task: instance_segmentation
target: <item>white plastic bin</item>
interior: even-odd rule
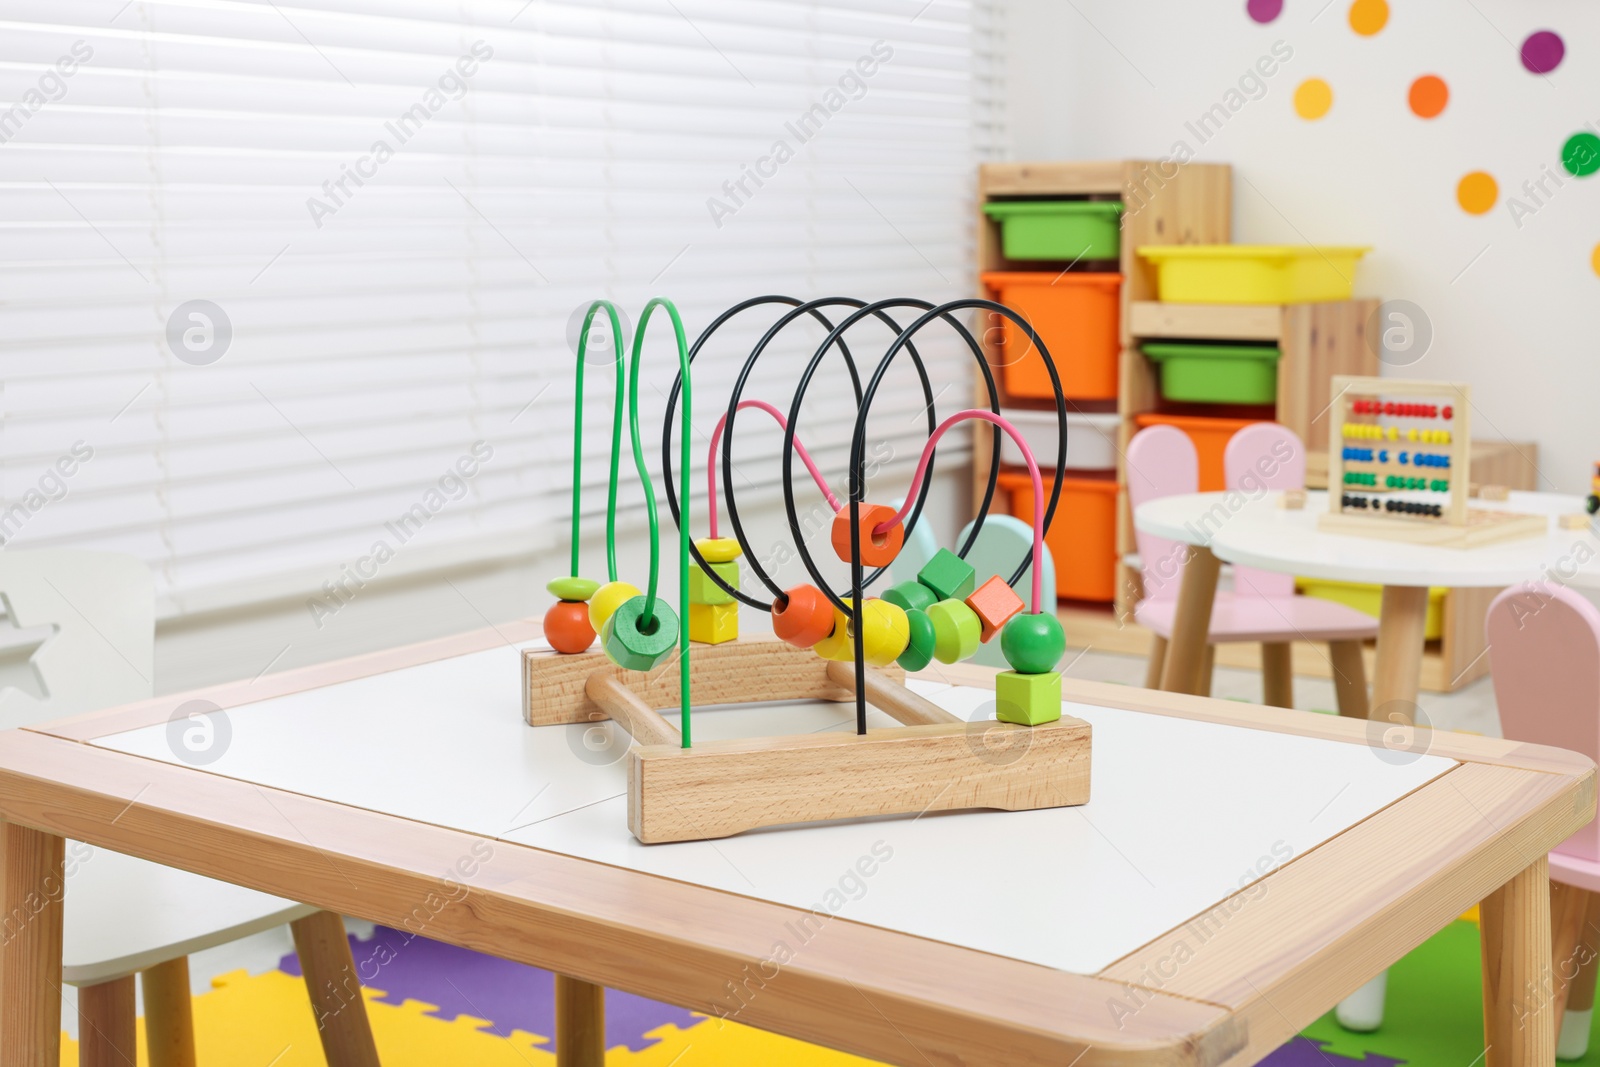
[[[1067,470],[1110,470],[1116,467],[1116,441],[1121,417],[1115,413],[1083,414],[1068,412],[1068,441]],[[1058,422],[1056,412],[1006,408],[1001,413],[1022,433],[1042,470],[1053,469],[1058,445]],[[1002,433],[1001,459],[1005,465],[1026,466],[1021,451],[1007,434]]]

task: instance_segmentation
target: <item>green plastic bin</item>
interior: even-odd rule
[[[1276,346],[1234,345],[1174,342],[1170,343],[1147,343],[1142,346],[1144,354],[1161,368],[1161,393],[1169,400],[1207,403],[1266,404],[1276,402],[1277,365],[1282,353]]]
[[[1105,260],[1118,258],[1120,253],[1120,216],[1124,207],[1119,201],[999,201],[986,204],[983,211],[1001,225],[1003,254],[1009,260]]]

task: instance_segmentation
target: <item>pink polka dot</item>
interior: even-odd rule
[[[1255,21],[1264,24],[1272,22],[1281,14],[1283,7],[1283,0],[1248,0],[1246,7],[1248,15]]]
[[[1521,60],[1527,70],[1536,74],[1544,74],[1554,70],[1561,62],[1564,57],[1565,48],[1563,39],[1553,31],[1542,30],[1529,35],[1521,46]]]

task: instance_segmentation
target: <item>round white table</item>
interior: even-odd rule
[[[1163,690],[1198,694],[1220,562],[1322,579],[1382,585],[1383,589],[1371,707],[1374,718],[1410,721],[1419,688],[1428,587],[1494,588],[1544,580],[1600,589],[1600,543],[1591,527],[1565,530],[1556,523],[1560,515],[1583,512],[1581,498],[1551,493],[1513,492],[1505,502],[1473,501],[1473,506],[1547,515],[1548,533],[1464,550],[1319,531],[1316,522],[1328,509],[1326,492],[1308,492],[1303,509],[1283,509],[1279,492],[1250,494],[1235,491],[1177,495],[1149,502],[1136,509],[1133,519],[1138,530],[1192,546],[1184,571],[1162,679]]]

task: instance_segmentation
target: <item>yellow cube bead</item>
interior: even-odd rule
[[[889,666],[904,652],[910,641],[910,624],[905,612],[898,606],[877,598],[869,598],[863,606],[863,656],[866,663],[876,667]],[[849,616],[835,608],[833,633],[813,647],[825,659],[854,662],[853,642],[849,627]]]
[[[715,604],[691,603],[688,607],[688,620],[690,640],[697,643],[718,644],[736,639],[738,635],[739,604],[735,603]]]
[[[600,587],[590,599],[588,608],[591,625],[597,634],[603,632],[605,623],[622,604],[635,597],[642,595],[642,591],[630,583],[615,581]]]

